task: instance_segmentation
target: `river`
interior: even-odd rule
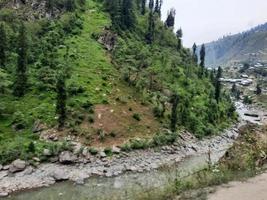
[[[181,161],[171,166],[160,167],[159,169],[155,170],[145,171],[141,173],[129,172],[124,173],[118,176],[109,177],[93,176],[86,180],[84,185],[78,185],[70,181],[57,183],[49,187],[31,190],[27,190],[27,192],[14,193],[5,199],[14,200],[58,200],[62,199],[67,200],[104,200],[108,199],[110,200],[114,199],[119,200],[136,200],[144,197],[148,198],[159,194],[163,192],[169,184],[174,182],[176,178],[181,178],[204,168],[207,164],[208,156],[207,152],[203,153],[193,154],[185,158]],[[213,147],[211,153],[211,160],[213,163],[223,156],[226,150],[230,147],[233,142],[232,137],[226,137],[227,135],[221,136],[217,136],[210,140]],[[248,109],[241,104],[237,104],[237,112],[240,114],[241,120],[248,120],[251,122],[255,120],[252,118],[244,118],[244,111]],[[203,143],[200,147],[200,149],[207,149],[203,147],[209,143]],[[220,145],[219,140],[225,139],[226,142]],[[17,182],[12,179],[16,185],[22,182]]]

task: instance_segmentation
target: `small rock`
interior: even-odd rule
[[[5,165],[5,167],[4,165],[2,169],[4,170],[8,170],[10,167],[10,165]]]
[[[65,170],[55,170],[54,172],[53,170],[52,177],[57,181],[69,180],[68,179],[68,175],[63,171]]]
[[[102,150],[99,154],[101,158],[103,158],[107,157],[105,152],[103,151]]]
[[[9,169],[10,172],[13,173],[17,172],[22,171],[26,168],[26,162],[22,160],[18,159],[14,161],[13,161],[10,166]]]
[[[65,164],[70,164],[76,161],[77,160],[77,156],[75,156],[72,152],[68,151],[64,151],[63,153],[62,151],[59,157],[59,159],[60,163]]]
[[[115,154],[119,154],[121,151],[121,149],[115,146],[112,147],[112,152]]]
[[[84,185],[85,183],[85,182],[84,178],[79,178],[74,182],[78,185]]]
[[[43,155],[46,156],[51,156],[52,155],[50,150],[48,149],[44,149],[43,151]]]
[[[52,157],[48,160],[52,163],[54,163],[58,161],[59,159],[56,155],[55,157]]]
[[[0,180],[8,175],[8,171],[0,171]]]
[[[40,159],[38,157],[34,157],[33,160],[33,161],[38,162],[40,162]]]
[[[3,167],[0,163],[0,169],[1,171]]]

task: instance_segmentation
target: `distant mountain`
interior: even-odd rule
[[[254,28],[248,31],[233,35],[228,36],[224,36],[224,37],[216,41],[211,42],[206,44],[206,65],[210,67],[214,66],[231,64],[236,62],[240,63],[241,62],[267,62],[267,22]]]

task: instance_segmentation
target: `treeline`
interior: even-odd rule
[[[48,96],[54,96],[55,93],[57,97],[55,101],[56,107],[55,111],[58,116],[59,127],[63,127],[66,116],[66,98],[65,79],[70,76],[68,62],[70,58],[68,47],[64,45],[64,39],[69,36],[79,34],[83,26],[83,22],[78,13],[74,12],[63,13],[59,19],[53,20],[44,19],[37,21],[25,21],[21,19],[12,11],[5,9],[0,12],[0,36],[1,40],[0,47],[0,76],[2,79],[0,85],[0,96],[5,97],[12,96],[19,101],[32,92],[42,93]],[[61,3],[67,8],[69,5],[70,11],[75,10],[86,1],[74,0],[67,0],[63,1],[53,0],[47,0],[47,3],[52,4],[51,9]],[[0,117],[8,114],[10,109],[6,108],[0,101]],[[65,59],[63,64],[60,60],[59,49],[63,49]]]
[[[193,132],[199,136],[213,134],[224,120],[226,122],[234,117],[234,106],[231,101],[229,95],[223,91],[220,79],[222,75],[222,67],[217,70],[209,70],[205,67],[206,51],[205,45],[202,45],[198,56],[197,46],[195,43],[191,50],[184,48],[182,42],[183,32],[180,27],[174,34],[175,17],[177,13],[175,9],[170,9],[167,14],[167,18],[165,22],[161,22],[161,7],[164,2],[159,0],[137,0],[133,1],[123,0],[105,0],[106,9],[110,14],[112,21],[112,30],[119,34],[119,38],[117,48],[113,51],[113,56],[122,74],[122,78],[131,86],[136,87],[142,94],[146,100],[154,104],[154,112],[156,117],[165,124],[169,124],[168,128],[175,132],[178,126],[182,126]]]

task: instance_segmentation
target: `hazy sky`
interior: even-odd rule
[[[222,36],[230,33],[234,34],[248,29],[257,25],[267,22],[267,0],[163,0],[163,5],[162,12],[163,18],[165,21],[167,11],[172,7],[176,8],[176,29],[182,27],[184,34],[184,45],[187,47],[191,47],[194,42],[199,44],[215,40]]]

